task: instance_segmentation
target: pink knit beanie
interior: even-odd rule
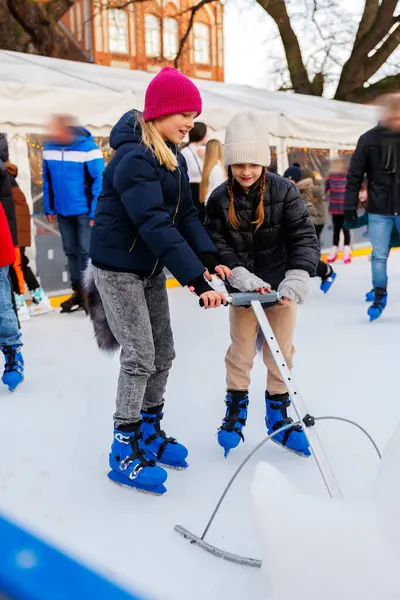
[[[196,112],[197,116],[201,114],[202,108],[202,101],[199,90],[193,82],[173,67],[164,67],[152,80],[147,88],[145,96],[145,107],[143,113],[144,120],[148,121],[175,114],[186,112]]]

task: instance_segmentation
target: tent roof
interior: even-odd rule
[[[125,110],[142,107],[146,87],[154,74],[145,72],[107,67],[0,50],[0,68],[1,100],[0,125],[5,129],[29,132],[40,132],[49,114],[65,112],[73,113],[83,124],[92,128],[93,132],[102,135],[107,134],[110,128]],[[270,91],[244,86],[201,80],[196,80],[204,101],[203,119],[216,131],[222,131],[234,114],[243,109],[256,110],[266,112],[272,138],[287,138],[289,144],[328,147],[354,146],[360,134],[375,124],[377,119],[377,111],[375,107],[340,102],[324,98]]]

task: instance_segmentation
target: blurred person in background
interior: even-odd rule
[[[318,240],[320,244],[320,236],[326,221],[326,206],[323,197],[323,191],[320,183],[317,183],[314,172],[307,168],[301,169],[299,163],[294,163],[284,172],[284,178],[291,180],[296,186],[302,199],[306,206],[314,226]],[[336,278],[336,274],[330,265],[320,260],[317,267],[317,276],[321,278],[320,290],[326,294],[329,290]]]
[[[203,223],[206,215],[205,206],[200,200],[200,185],[202,177],[205,153],[205,146],[207,142],[207,128],[206,124],[198,121],[194,125],[193,129],[189,133],[189,143],[182,148],[181,152],[186,160],[193,202],[199,213],[199,220]]]
[[[11,184],[11,188],[15,211],[16,236],[15,259],[14,263],[10,267],[10,277],[12,282],[13,290],[16,296],[16,302],[18,313],[19,321],[29,320],[30,315],[41,314],[52,310],[49,300],[44,291],[30,267],[28,258],[25,253],[26,247],[31,246],[31,219],[29,207],[24,194],[18,185],[16,179],[18,172],[17,167],[9,161],[9,152],[7,140],[5,135],[0,134],[0,158],[6,167]],[[32,302],[28,310],[24,297],[25,289],[25,283],[32,294]]]
[[[209,197],[216,188],[227,180],[227,174],[224,166],[223,157],[223,145],[219,140],[213,139],[207,142],[201,183],[200,184],[200,203],[205,206]]]
[[[0,347],[4,355],[5,365],[2,382],[13,392],[22,382],[24,378],[24,363],[21,351],[22,342],[17,315],[13,301],[13,295],[9,278],[9,267],[15,259],[15,249],[17,235],[14,204],[12,197],[11,182],[4,162],[0,158]]]
[[[43,158],[44,209],[49,222],[54,225],[57,219],[62,239],[64,252],[67,257],[73,295],[61,304],[62,312],[69,312],[83,308],[83,300],[81,280],[88,258],[91,229],[98,197],[101,191],[104,166],[103,156],[89,131],[77,125],[73,117],[66,115],[53,115],[48,124],[47,140],[44,147]]]
[[[378,125],[361,136],[351,160],[350,168],[348,173],[345,200],[345,220],[351,224],[356,222],[359,193],[365,177],[368,181],[368,197],[367,202],[369,238],[372,246],[372,276],[375,299],[367,311],[371,321],[378,319],[387,305],[387,263],[393,226],[400,232],[400,93],[394,93],[385,99],[382,118]]]
[[[344,240],[344,246],[343,263],[348,264],[351,262],[350,233],[344,226],[344,201],[346,188],[347,174],[347,166],[345,161],[338,159],[332,161],[330,171],[325,184],[325,191],[329,200],[329,211],[332,215],[333,227],[333,247],[327,258],[328,262],[335,262],[337,259],[341,232],[343,232]]]

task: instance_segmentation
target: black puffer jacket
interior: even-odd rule
[[[256,210],[259,200],[259,183],[246,195],[238,184],[234,181],[235,209],[241,225],[237,231],[229,222],[228,216],[229,206],[227,182],[218,187],[212,194],[207,203],[207,215],[205,226],[220,255],[221,263],[231,268],[243,266],[267,282],[275,289],[284,278],[287,270],[300,269],[307,271],[311,276],[315,276],[318,262],[320,258],[320,252],[315,230],[303,201],[300,197],[297,189],[290,181],[271,173],[267,173],[266,190],[264,198],[265,214],[264,222],[257,231],[252,223],[256,218]]]
[[[368,196],[367,211],[374,214],[389,215],[400,215],[400,132],[392,132],[380,124],[361,136],[351,160],[351,164],[348,172],[345,199],[345,211],[357,210],[359,199],[358,195],[365,177],[368,181]]]
[[[0,134],[0,201],[3,206],[9,225],[14,245],[17,246],[17,227],[14,202],[12,192],[12,181],[5,164],[4,163],[8,161],[9,157],[8,146],[6,137],[2,134]]]

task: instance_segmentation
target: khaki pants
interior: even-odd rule
[[[252,308],[230,307],[230,324],[231,344],[226,355],[227,390],[248,390],[250,382],[250,374],[256,352],[256,340],[258,328],[258,323]],[[293,339],[297,310],[297,304],[292,301],[282,305],[275,305],[266,309],[265,312],[289,368],[291,369],[294,354]],[[286,393],[286,387],[282,379],[266,342],[264,342],[263,351],[263,359],[268,371],[267,384],[266,388],[271,395]]]

